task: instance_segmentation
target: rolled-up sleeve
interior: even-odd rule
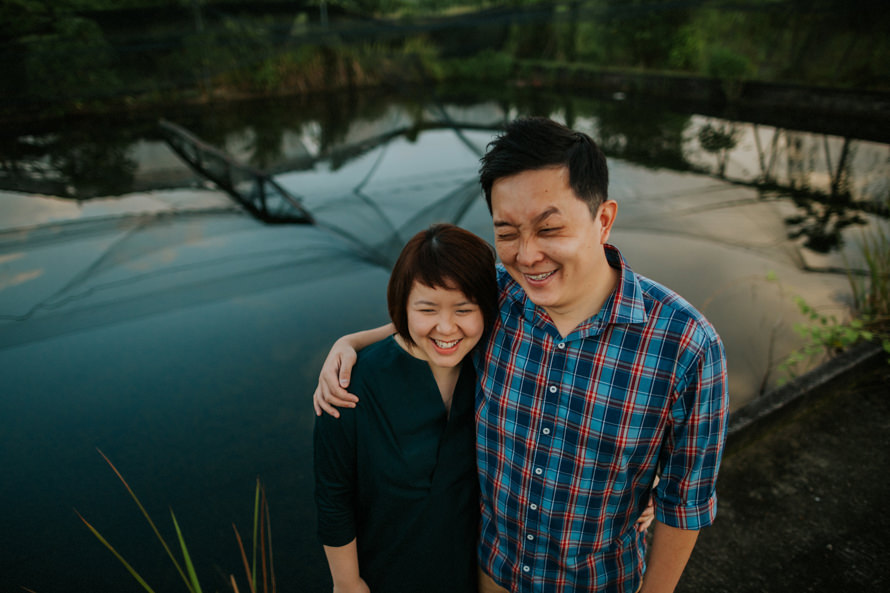
[[[657,520],[676,528],[696,530],[711,524],[717,512],[716,481],[725,442],[728,420],[728,388],[725,352],[719,337],[711,333],[700,347],[690,349],[695,353],[677,387],[677,396],[671,407],[669,424],[660,460],[661,478],[655,493]]]

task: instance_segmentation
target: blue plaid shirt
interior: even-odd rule
[[[606,246],[609,263],[620,271],[620,283],[599,313],[562,338],[546,312],[534,305],[500,265],[500,315],[491,333],[484,357],[478,360],[480,384],[477,400],[477,459],[482,495],[480,565],[500,584],[513,592],[637,591],[644,571],[645,539],[633,527],[648,501],[657,470],[662,478],[654,491],[657,520],[673,527],[696,530],[710,524],[716,512],[715,484],[727,427],[728,407],[725,354],[721,341],[710,323],[679,295],[648,279],[634,274],[614,247]]]

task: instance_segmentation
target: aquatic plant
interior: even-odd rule
[[[808,322],[795,324],[794,330],[806,340],[805,344],[791,353],[778,367],[793,378],[795,369],[804,363],[809,363],[820,357],[829,358],[860,342],[879,342],[886,354],[890,355],[890,235],[881,225],[876,225],[869,231],[862,231],[859,242],[859,248],[868,272],[864,274],[857,274],[848,263],[847,274],[852,294],[851,319],[839,320],[836,316],[822,314],[799,296],[793,297],[800,311],[808,318]]]
[[[818,311],[802,297],[795,295],[794,300],[801,312],[807,317],[808,322],[794,324],[794,330],[806,340],[805,344],[791,352],[785,360],[777,368],[793,379],[800,365],[812,363],[818,359],[827,359],[837,355],[860,341],[874,341],[876,333],[869,329],[864,319],[854,318],[847,320],[840,320],[834,315],[827,315]]]
[[[270,516],[264,487],[258,477],[256,484],[253,523],[252,560],[248,560],[240,533],[233,522],[233,528],[243,563],[250,593],[276,593],[277,589],[273,564]],[[141,502],[120,472],[103,452],[97,449],[123,484],[149,524],[181,577],[189,593],[203,593],[183,535],[172,509],[171,516],[178,543],[181,550],[184,569]],[[101,534],[98,530],[79,513],[75,511],[80,519],[97,538],[117,559],[141,586],[149,593],[155,593],[149,584],[133,567]],[[262,581],[262,589],[258,589],[257,572],[257,555],[259,549]],[[230,574],[230,582],[234,593],[240,593],[234,574]]]
[[[864,275],[856,275],[850,269],[848,276],[853,296],[853,308],[858,314],[872,319],[875,325],[890,323],[890,233],[884,226],[876,226],[869,232],[862,231],[859,240],[859,247],[868,273]]]

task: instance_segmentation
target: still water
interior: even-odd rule
[[[17,591],[22,585],[41,593],[141,590],[137,584],[77,519],[75,509],[94,524],[158,591],[182,590],[182,584],[140,513],[95,449],[102,449],[124,474],[166,536],[174,537],[168,509],[176,513],[206,590],[226,590],[230,572],[244,584],[232,523],[245,535],[251,528],[255,479],[262,478],[270,500],[276,570],[281,591],[327,591],[327,568],[313,532],[310,396],[323,356],[337,335],[385,322],[385,282],[402,242],[433,221],[450,220],[491,240],[490,219],[476,184],[479,157],[498,126],[519,114],[547,114],[594,135],[610,155],[611,195],[621,205],[613,239],[634,269],[674,288],[710,317],[727,344],[733,410],[777,384],[776,366],[800,341],[791,326],[801,319],[791,298],[799,294],[821,310],[843,316],[849,290],[844,265],[859,266],[856,239],[863,229],[886,225],[890,148],[880,141],[669,110],[624,100],[538,94],[494,98],[466,93],[397,98],[372,96],[241,104],[162,114],[242,162],[267,171],[317,219],[315,225],[265,224],[246,214],[230,197],[196,175],[164,144],[155,119],[76,121],[18,130],[0,149],[0,385],[1,532],[5,535],[0,591]]]

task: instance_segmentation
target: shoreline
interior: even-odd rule
[[[858,138],[880,142],[890,142],[890,92],[753,80],[727,80],[680,72],[613,70],[577,63],[543,63],[532,60],[520,60],[515,63],[515,71],[504,82],[511,90],[520,91],[525,88],[548,88],[578,92],[592,91],[608,98],[664,101],[675,109],[793,129],[803,127],[809,131]],[[281,89],[263,93],[219,89],[208,95],[201,95],[197,89],[178,91],[174,100],[128,96],[99,101],[92,106],[80,105],[54,110],[50,104],[38,112],[13,115],[14,109],[0,110],[0,122],[19,125],[72,117],[140,115],[155,113],[159,110],[205,105],[233,105],[259,100],[277,100],[337,94],[404,92],[406,87],[419,89],[478,84],[475,80],[446,79],[435,81],[416,81],[395,85],[387,84],[328,86],[324,88],[302,88],[293,92]]]
[[[739,119],[777,127],[794,128],[805,122],[809,131],[840,135],[846,135],[852,130],[857,138],[882,142],[890,141],[890,93],[871,90],[810,86],[798,84],[752,80],[726,80],[684,73],[635,71],[616,71],[579,64],[545,64],[529,62],[523,66],[527,77],[519,80],[518,85],[575,89],[661,100],[684,110],[694,109],[706,115]]]

